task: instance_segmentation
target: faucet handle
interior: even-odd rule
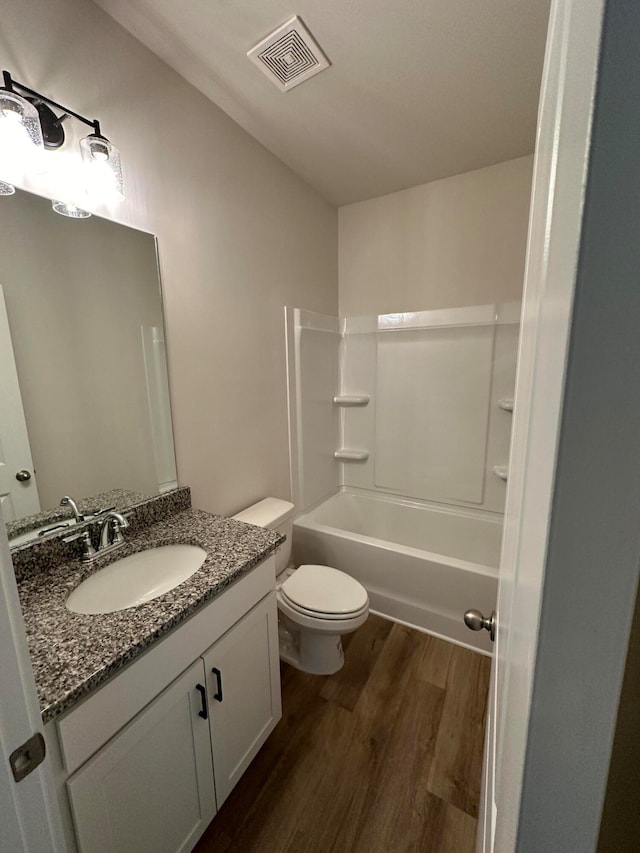
[[[114,504],[113,506],[100,508],[91,513],[91,518],[94,519],[98,517],[106,514],[116,510],[116,506]]]
[[[119,546],[124,543],[124,539],[122,535],[122,530],[130,526],[126,516],[121,513],[114,511],[109,511],[100,517],[100,542],[98,550],[103,551],[108,548]]]
[[[83,551],[81,557],[82,562],[91,562],[97,554],[96,550],[93,546],[90,535],[88,530],[84,530],[67,537],[63,537],[63,543],[70,543],[80,539],[83,546]]]
[[[112,512],[109,515],[114,544],[122,544],[124,540],[122,533],[123,530],[129,527],[129,522],[126,516],[120,513]]]

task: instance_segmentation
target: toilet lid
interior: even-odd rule
[[[294,605],[314,612],[328,614],[351,614],[362,610],[368,603],[367,591],[359,582],[342,572],[330,567],[318,565],[302,565],[281,585],[281,591]]]

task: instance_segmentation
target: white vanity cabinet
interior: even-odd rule
[[[272,556],[226,590],[71,710],[44,728],[59,788],[59,796],[68,816],[69,851],[88,853],[189,853],[281,716],[277,615],[275,587],[275,562]]]
[[[82,853],[113,853],[117,851],[135,851],[139,853],[170,853],[190,850],[216,813],[213,773],[208,722],[199,716],[202,706],[196,684],[203,681],[202,663],[198,660],[89,761],[69,779],[67,785],[74,821],[78,846]]]
[[[277,613],[271,601],[265,599],[203,655],[206,671],[217,806],[221,806],[280,718],[281,714]]]

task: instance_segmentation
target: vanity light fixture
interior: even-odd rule
[[[32,167],[33,152],[60,148],[65,142],[64,122],[69,118],[73,118],[90,127],[93,132],[79,141],[84,171],[85,188],[92,202],[113,203],[124,199],[124,190],[120,154],[108,139],[102,135],[99,120],[91,120],[14,80],[6,69],[3,73],[4,86],[0,87],[0,173],[5,162],[8,167],[24,166],[24,172],[38,171]],[[53,202],[56,212],[64,212],[56,206],[78,209],[75,205],[63,205],[59,202]],[[77,218],[78,213],[66,214]]]
[[[40,171],[39,161],[44,151],[43,134],[37,110],[34,105],[11,89],[0,88],[0,171],[5,178],[20,179],[22,174],[34,171]]]

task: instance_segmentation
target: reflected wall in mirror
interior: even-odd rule
[[[62,495],[83,498],[117,489],[150,496],[177,486],[168,387],[162,303],[155,236],[97,217],[78,220],[54,214],[49,200],[23,192],[0,199],[0,503],[4,520],[8,522],[58,507]]]

